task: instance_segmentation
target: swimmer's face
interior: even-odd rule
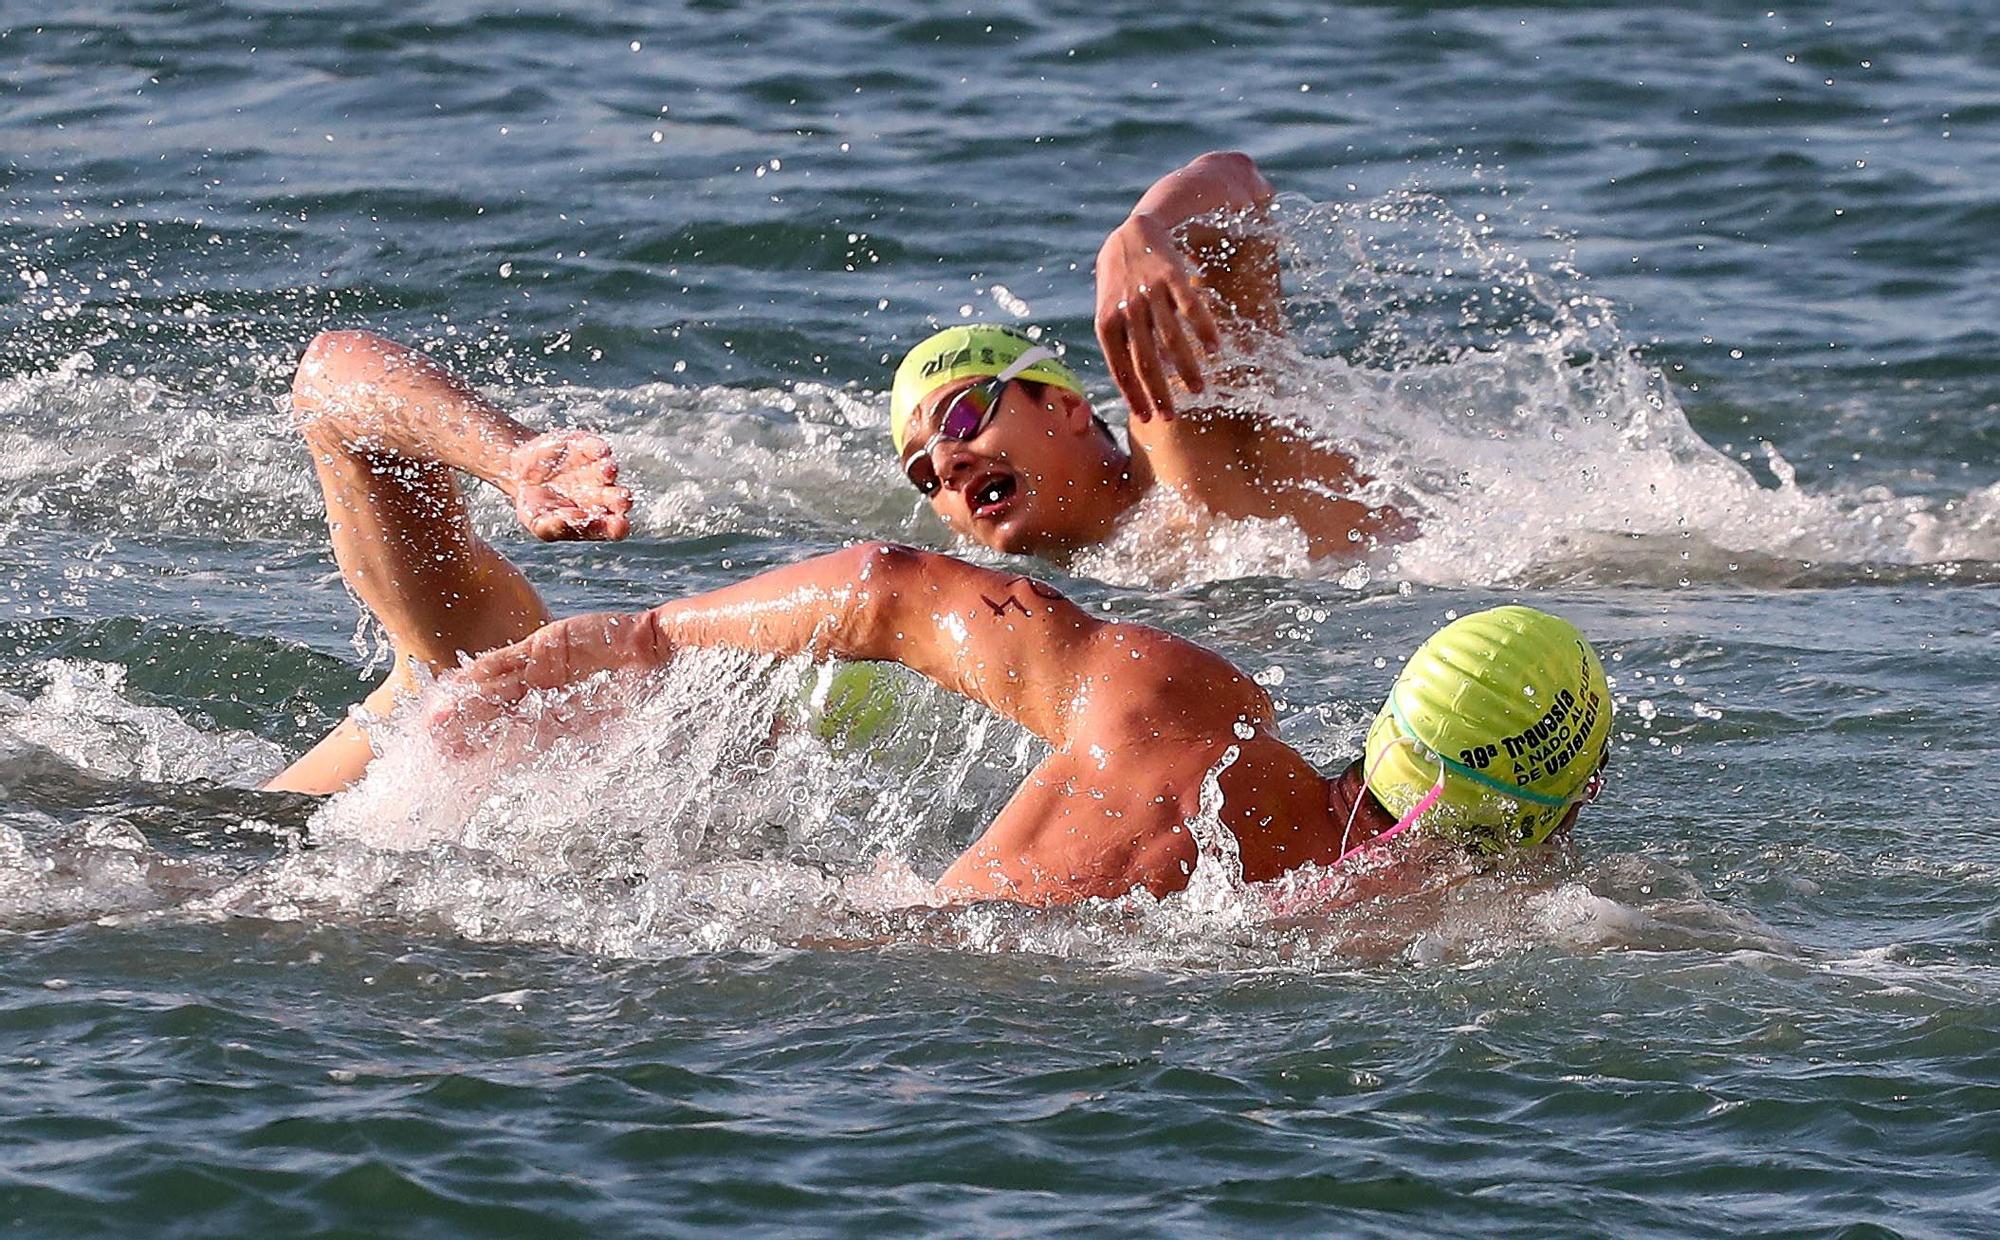
[[[906,459],[907,472],[929,487],[929,505],[954,531],[989,547],[1009,554],[1042,554],[1065,551],[1097,539],[1106,521],[1106,465],[1120,452],[1095,422],[1087,399],[1059,387],[1019,381],[1007,384],[989,421],[970,440],[941,439],[931,446],[927,461]],[[912,417],[907,442],[920,446],[932,438],[942,414],[961,393],[985,380],[973,379],[947,386],[927,398]]]

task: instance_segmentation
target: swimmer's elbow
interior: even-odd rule
[[[390,354],[402,351],[402,347],[382,336],[363,330],[348,329],[319,331],[308,344],[299,364],[298,373],[301,380],[324,379],[336,382],[352,379],[357,371],[372,372],[380,369]]]
[[[1239,188],[1244,197],[1259,205],[1268,202],[1275,192],[1251,156],[1241,150],[1213,150],[1200,155],[1187,166],[1190,171],[1218,177]]]
[[[1205,152],[1194,159],[1189,166],[1224,171],[1244,172],[1257,170],[1253,158],[1243,151],[1232,149],[1218,149]]]
[[[328,329],[317,333],[309,343],[307,349],[307,356],[319,356],[377,350],[383,347],[396,347],[392,341],[376,333],[360,329]]]
[[[339,395],[380,379],[396,360],[407,355],[409,350],[377,334],[361,330],[327,330],[313,336],[296,369],[292,387],[293,409],[301,423],[311,422],[337,407]]]

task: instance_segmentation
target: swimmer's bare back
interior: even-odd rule
[[[681,648],[723,646],[761,653],[897,662],[1018,722],[1054,749],[1023,783],[995,821],[941,877],[937,894],[947,900],[994,898],[1046,905],[1143,889],[1162,895],[1185,887],[1199,854],[1189,825],[1199,815],[1204,778],[1220,768],[1221,822],[1237,837],[1246,880],[1268,880],[1307,862],[1330,864],[1340,857],[1343,822],[1332,820],[1328,781],[1278,737],[1268,696],[1222,656],[1147,626],[1097,619],[1036,579],[970,565],[947,555],[870,543],[768,572],[730,587],[642,612],[580,616],[547,625],[520,642],[478,658],[460,674],[468,690],[436,704],[431,719],[448,744],[502,715],[531,690],[557,688],[604,670],[660,668]]]

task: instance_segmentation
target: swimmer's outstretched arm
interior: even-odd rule
[[[1146,626],[1098,620],[1040,581],[980,567],[940,554],[880,543],[865,544],[765,573],[735,585],[643,612],[579,616],[549,625],[525,640],[472,661],[459,676],[470,692],[440,706],[440,716],[461,726],[502,712],[530,691],[565,686],[600,671],[662,667],[683,647],[722,646],[773,655],[897,662],[1022,724],[1060,751],[1075,742],[1086,720],[1097,733],[1129,703],[1153,733],[1268,721],[1269,699],[1228,661],[1206,649]]]
[[[1187,809],[1166,787],[1163,760],[1193,756],[1198,770],[1273,716],[1269,698],[1229,662],[1201,647],[1144,626],[1097,620],[1042,583],[908,548],[873,543],[776,570],[730,587],[645,612],[581,617],[551,625],[526,640],[473,661],[460,675],[469,691],[442,700],[433,719],[445,744],[534,690],[557,688],[604,670],[662,667],[683,646],[724,646],[764,653],[898,662],[1023,724],[1054,748],[992,824],[940,878],[934,894],[944,901],[1000,898],[1040,905],[1122,893],[1140,885],[1161,894],[1184,884],[1191,846],[1179,827]],[[1269,735],[1261,745],[1291,754]]]

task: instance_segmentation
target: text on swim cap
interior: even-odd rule
[[[1459,760],[1464,766],[1484,770],[1498,753],[1498,745],[1484,744],[1460,751]]]
[[[956,368],[973,361],[975,350],[973,346],[969,345],[925,362],[920,371],[922,377],[929,378],[948,369]],[[998,365],[993,348],[989,346],[982,346],[977,349],[982,364],[988,366]]]
[[[1559,691],[1549,711],[1534,724],[1515,735],[1503,738],[1500,743],[1514,761],[1516,785],[1524,787],[1563,770],[1577,757],[1589,740],[1602,707],[1602,698],[1594,688],[1587,688],[1581,706],[1573,692],[1566,688]]]

